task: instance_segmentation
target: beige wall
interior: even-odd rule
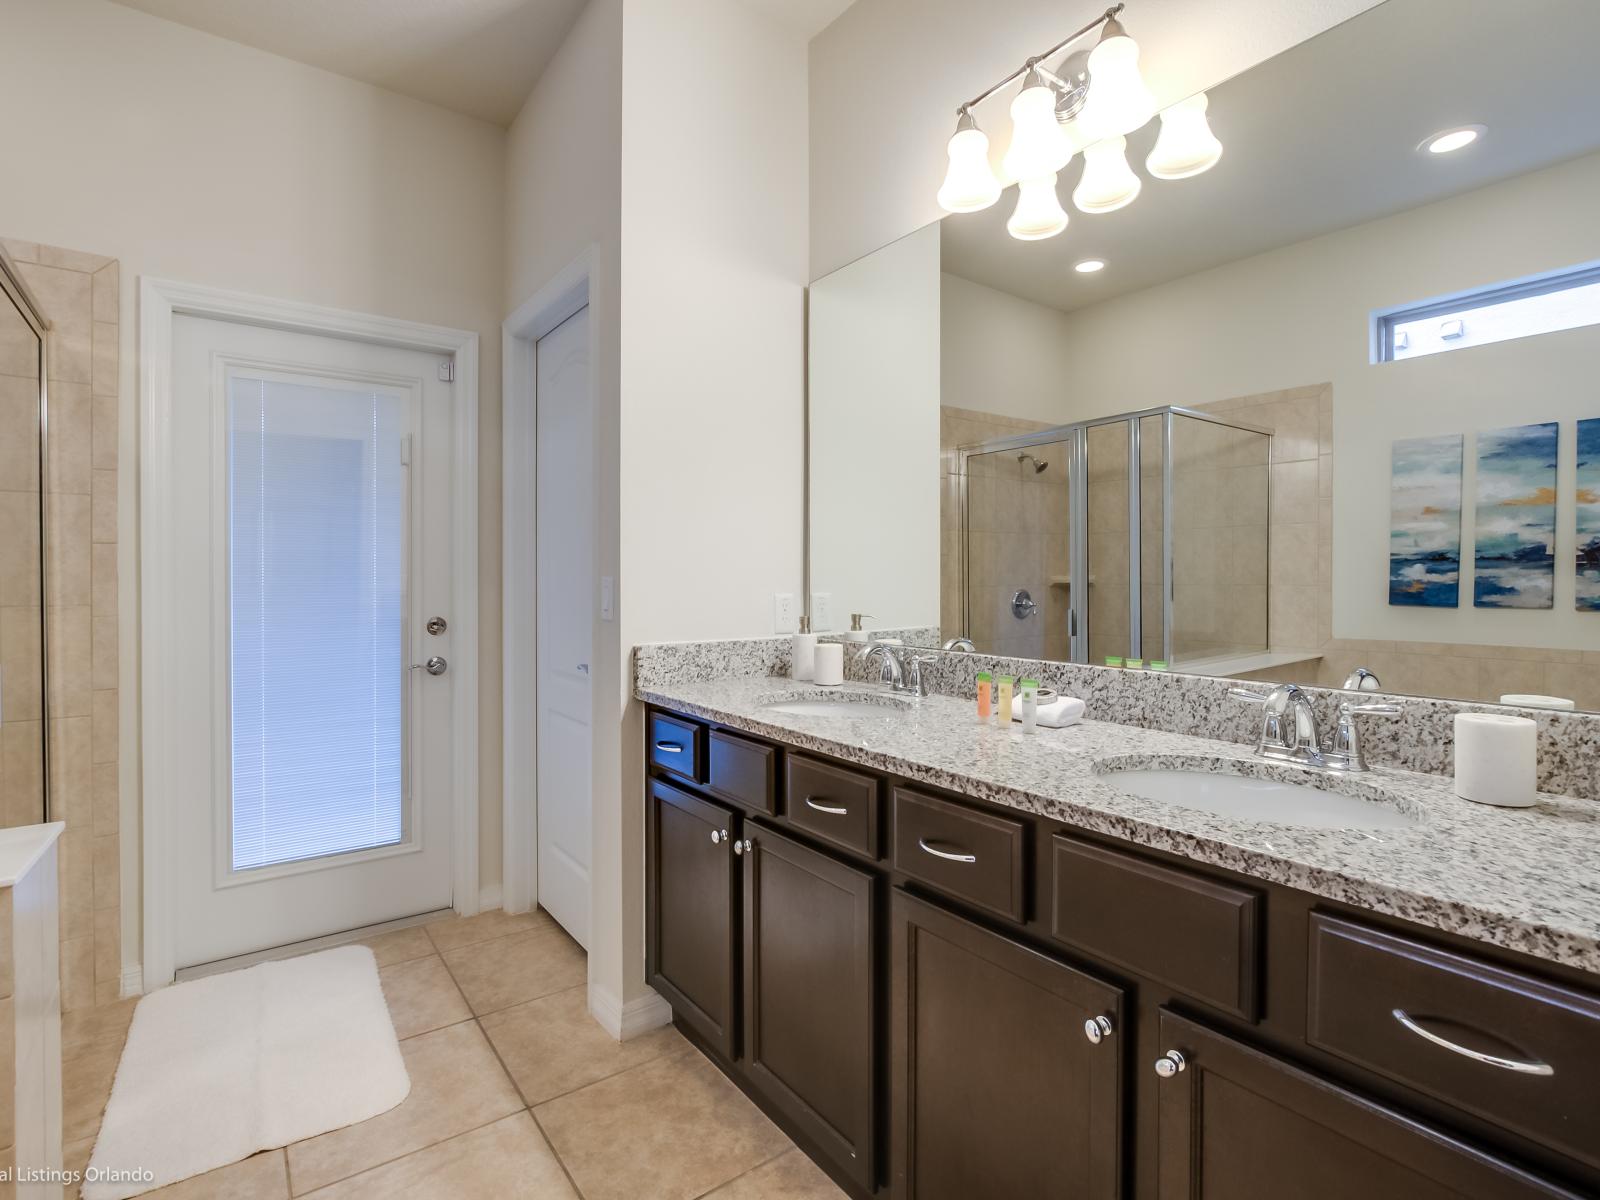
[[[499,876],[499,323],[502,313],[503,129],[179,26],[104,0],[11,0],[0,46],[0,160],[8,163],[0,206],[0,233],[23,240],[77,248],[121,259],[119,438],[123,460],[132,462],[136,436],[135,291],[139,276],[151,275],[470,329],[481,334],[480,451],[480,684],[481,862],[486,885]],[[130,751],[137,746],[137,524],[135,472],[119,473],[120,741]],[[128,837],[121,844],[123,960],[138,962],[138,845]],[[130,752],[120,770],[122,828],[138,827],[138,768]]]
[[[1024,59],[1102,14],[1105,5],[1084,0],[1065,5],[1053,0],[1016,0],[980,5],[960,0],[858,0],[811,43],[811,194],[811,277],[819,277],[941,216],[934,197],[946,165],[945,146],[953,131],[955,107],[1020,65]],[[1163,105],[1206,89],[1372,6],[1375,0],[1209,0],[1145,0],[1124,15],[1128,30],[1141,44],[1143,73]],[[997,161],[1006,140],[993,134],[1007,126],[1008,91],[980,106],[977,119],[991,131],[991,149]]]

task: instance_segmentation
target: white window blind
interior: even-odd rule
[[[402,400],[390,394],[235,375],[229,381],[229,481],[232,764],[232,866],[239,870],[398,843],[404,837],[403,704],[404,469],[401,462]]]

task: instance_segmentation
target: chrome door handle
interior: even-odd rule
[[[1154,1065],[1155,1074],[1164,1079],[1171,1078],[1185,1070],[1188,1064],[1186,1058],[1180,1051],[1174,1050],[1166,1053],[1157,1059]]]
[[[1552,1076],[1555,1070],[1549,1065],[1539,1060],[1527,1061],[1507,1058],[1475,1050],[1444,1038],[1424,1028],[1403,1009],[1395,1008],[1392,1012],[1393,1017],[1410,1032],[1427,1041],[1454,1053],[1484,1064],[1520,1073],[1541,1076]]]
[[[929,854],[938,858],[949,861],[970,864],[978,861],[973,854],[941,850],[924,838],[918,838],[918,845],[920,849]]]
[[[805,805],[813,810],[832,815],[848,815],[849,811],[847,807],[826,805],[819,803],[809,795],[804,798]]]
[[[683,749],[682,744],[664,741],[658,741],[654,743],[654,748],[658,751],[665,753],[678,754],[682,753]]]
[[[431,676],[443,675],[448,670],[448,663],[445,658],[436,655],[431,657],[423,664],[411,664],[407,669],[411,671],[424,670]]]

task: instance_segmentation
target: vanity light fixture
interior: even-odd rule
[[[956,132],[948,143],[949,168],[938,194],[939,204],[948,211],[960,213],[978,211],[993,205],[1002,193],[1002,185],[988,162],[989,141],[968,110],[964,109],[960,115]]]
[[[1139,48],[1113,14],[1106,18],[1100,40],[1089,56],[1090,88],[1078,120],[1090,138],[1105,138],[1125,135],[1141,128],[1156,116],[1156,103],[1138,70]]]
[[[1139,193],[1143,183],[1126,162],[1126,137],[1118,135],[1092,144],[1084,150],[1084,169],[1079,183],[1072,195],[1074,205],[1085,213],[1096,214],[1112,212],[1132,202]]]
[[[1082,274],[1089,274],[1096,273],[1104,269],[1106,264],[1103,259],[1091,258],[1077,262],[1074,267],[1075,271]]]
[[[1024,180],[1020,183],[1018,199],[1014,212],[1007,222],[1007,230],[1015,239],[1027,241],[1043,240],[1057,235],[1065,229],[1068,223],[1068,215],[1061,205],[1056,191],[1057,175],[1053,172],[1043,177]]]
[[[1010,178],[1020,181],[1034,180],[1059,171],[1072,158],[1073,146],[1056,117],[1055,93],[1036,67],[1029,71],[1022,89],[1013,101],[1010,110],[1013,122],[1012,140],[1003,160],[1003,169]]]
[[[1485,131],[1485,127],[1481,125],[1468,125],[1438,132],[1429,136],[1417,148],[1436,155],[1448,154],[1461,149],[1475,142]]]
[[[1223,146],[1211,131],[1206,117],[1208,98],[1200,92],[1160,112],[1161,128],[1155,145],[1146,159],[1146,168],[1153,178],[1168,180],[1189,178],[1210,169],[1221,157]]]

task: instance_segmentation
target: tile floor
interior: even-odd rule
[[[268,1152],[146,1195],[174,1200],[279,1200],[310,1195],[322,1200],[362,1200],[400,1195],[421,1200],[462,1197],[618,1200],[826,1200],[844,1195],[694,1047],[669,1027],[618,1045],[586,1015],[584,952],[547,915],[490,912],[381,934],[364,942],[373,948],[413,1087],[401,1106],[368,1121]],[[90,1155],[135,1003],[129,1000],[63,1017],[66,1166],[81,1169]]]

